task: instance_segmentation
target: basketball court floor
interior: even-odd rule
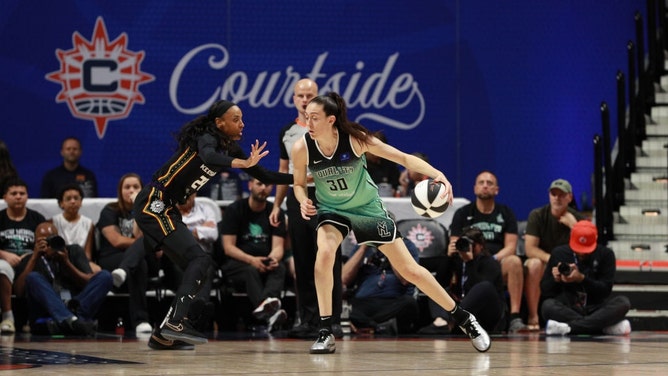
[[[303,375],[562,375],[612,376],[617,375],[648,375],[659,376],[668,372],[668,332],[634,332],[627,337],[594,336],[546,337],[544,333],[527,333],[493,336],[492,348],[487,353],[478,353],[466,338],[458,336],[436,337],[389,337],[355,336],[337,340],[337,353],[325,355],[312,355],[307,353],[312,341],[281,338],[263,335],[228,333],[212,335],[209,343],[188,351],[158,351],[149,349],[145,340],[102,334],[93,339],[58,338],[16,335],[1,337],[0,358],[0,374],[34,375]]]

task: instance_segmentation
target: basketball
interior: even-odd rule
[[[421,216],[431,218],[435,218],[443,214],[449,206],[448,201],[448,195],[443,198],[440,197],[445,190],[445,185],[430,178],[419,182],[415,187],[411,195],[411,204],[416,213]]]

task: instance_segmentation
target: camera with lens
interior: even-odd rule
[[[58,235],[51,235],[46,238],[46,239],[48,246],[54,250],[59,251],[64,251],[66,246],[66,244],[64,238]]]
[[[455,243],[455,247],[457,251],[462,252],[471,252],[474,241],[470,238],[466,236],[461,236],[463,237],[458,238],[456,242]]]
[[[570,265],[566,263],[560,263],[558,266],[558,270],[560,274],[564,275],[568,275],[571,273],[572,269]]]
[[[377,250],[371,256],[367,257],[364,258],[364,262],[362,262],[366,265],[372,265],[380,269],[386,269],[390,266],[389,261],[385,255],[381,252]]]

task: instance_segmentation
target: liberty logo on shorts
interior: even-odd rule
[[[140,64],[144,57],[144,51],[134,52],[126,49],[128,41],[127,35],[123,33],[114,41],[110,43],[103,17],[97,17],[92,39],[88,41],[77,32],[73,33],[73,49],[66,51],[57,48],[56,54],[60,62],[60,70],[47,74],[45,78],[53,82],[59,83],[63,86],[56,98],[57,103],[66,102],[73,116],[82,119],[90,119],[94,121],[98,137],[103,139],[108,121],[127,118],[135,102],[143,104],[145,99],[138,89],[139,85],[153,81],[156,77],[140,70]]]
[[[155,200],[153,201],[152,201],[149,207],[150,211],[154,213],[158,214],[162,213],[165,209],[165,205],[163,201],[159,200]]]

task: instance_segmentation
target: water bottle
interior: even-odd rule
[[[393,195],[393,190],[392,185],[388,182],[388,178],[384,176],[382,181],[379,185],[378,183],[379,196],[384,197],[392,197]]]
[[[219,194],[220,190],[220,186],[219,183],[213,183],[211,189],[210,194],[210,198],[215,201],[220,199]]]
[[[221,193],[221,200],[235,200],[239,197],[238,186],[238,181],[234,178],[227,172],[223,172],[221,175],[220,185]]]
[[[115,329],[115,334],[117,335],[124,336],[125,334],[125,329],[123,319],[122,317],[118,317]]]

